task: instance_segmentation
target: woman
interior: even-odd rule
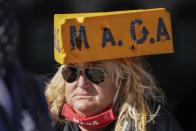
[[[157,86],[153,77],[148,71],[141,57],[124,57],[119,58],[114,55],[108,59],[103,56],[104,59],[96,60],[89,59],[89,55],[84,59],[80,54],[83,50],[80,45],[80,52],[76,55],[72,51],[70,54],[70,50],[73,50],[73,44],[71,44],[71,48],[63,57],[71,55],[78,56],[74,62],[69,62],[74,59],[67,60],[66,62],[60,62],[62,65],[47,86],[45,94],[47,98],[51,115],[55,123],[56,129],[60,131],[79,131],[77,130],[86,131],[123,131],[125,130],[144,131],[148,130],[153,131],[157,131],[162,130],[166,131],[170,130],[174,131],[176,130],[181,131],[180,127],[169,111],[163,106],[163,99],[161,91]],[[108,35],[106,31],[106,42],[110,41],[109,38],[112,34]],[[99,52],[93,51],[95,53],[103,53],[104,48],[97,51]],[[59,49],[59,45],[56,51],[60,54],[63,49]],[[63,40],[62,40],[64,47],[69,44]],[[120,50],[123,54],[125,50],[118,49],[118,53]],[[91,45],[90,50],[94,49]],[[80,30],[83,34],[86,32]],[[77,45],[78,38],[75,41]],[[83,35],[81,33],[77,36]],[[64,35],[63,31],[60,32]],[[74,31],[70,32],[70,34]]]
[[[150,129],[154,128],[158,128],[162,125],[168,125],[165,128],[173,126],[172,131],[179,127],[170,123],[176,123],[169,112],[160,104],[159,104],[162,100],[161,93],[159,89],[156,85],[154,79],[151,74],[146,71],[140,59],[141,58],[128,58],[106,61],[101,61],[88,63],[84,63],[68,65],[62,65],[54,77],[48,85],[46,92],[50,109],[53,116],[57,121],[61,119],[60,116],[69,117],[69,119],[65,120],[65,124],[64,131],[71,130],[77,128],[82,130],[97,129],[96,121],[95,124],[95,128],[94,128],[90,122],[89,126],[81,123],[79,123],[84,121],[91,122],[97,120],[100,114],[112,110],[114,111],[110,119],[105,121],[98,129],[99,130],[106,128],[105,130],[115,130],[119,131],[127,129],[132,129],[142,131],[146,130],[146,125]],[[78,123],[77,120],[70,119],[69,115],[76,116],[82,119]],[[70,112],[74,111],[74,114],[65,114],[66,110],[70,110]],[[96,116],[98,117],[97,119],[86,120]]]

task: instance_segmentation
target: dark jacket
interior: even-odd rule
[[[168,111],[162,104],[156,105],[158,104],[155,104],[152,110],[156,114],[157,114],[153,121],[149,121],[147,124],[147,131],[183,131],[183,130],[176,120],[172,115],[170,111]],[[67,123],[61,124],[56,125],[56,130],[59,131],[80,131],[79,127],[75,124],[73,122],[67,121],[65,122]],[[114,121],[113,123],[112,123],[103,129],[103,131],[114,131],[115,123]],[[128,131],[134,131],[134,130],[129,122],[126,122],[128,123],[124,125],[123,130]]]

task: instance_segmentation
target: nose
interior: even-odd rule
[[[79,76],[78,81],[78,87],[85,88],[89,88],[90,86],[90,84],[88,80],[84,74],[85,73],[81,73]]]

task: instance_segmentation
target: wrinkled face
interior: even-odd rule
[[[101,63],[94,63],[89,67],[95,67],[103,69],[106,75],[106,76],[103,82],[99,84],[96,84],[89,80],[87,75],[82,70],[79,74],[76,80],[70,83],[66,82],[65,87],[66,85],[65,93],[65,97],[68,104],[74,109],[76,113],[82,116],[90,116],[95,115],[101,112],[106,108],[112,104],[113,99],[116,92],[116,89],[112,81],[111,73],[112,69],[112,64],[108,62],[105,62]],[[73,66],[77,68],[81,68],[81,66],[75,65],[67,65],[69,68],[69,66]]]

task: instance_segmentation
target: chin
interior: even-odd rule
[[[80,109],[87,109],[91,107],[95,107],[97,105],[91,102],[92,101],[80,100],[79,102],[75,102],[73,105],[75,108]]]
[[[89,102],[85,102],[79,101],[81,102],[77,102],[73,104],[74,111],[75,110],[76,110],[84,114],[86,114],[93,111],[94,109],[94,112],[97,107],[96,104],[94,104]]]

